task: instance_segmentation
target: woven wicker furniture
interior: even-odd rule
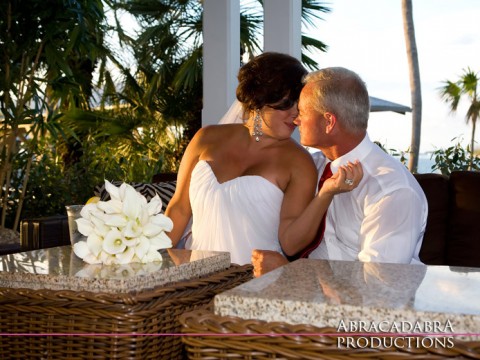
[[[205,306],[211,301],[214,295],[238,285],[250,279],[252,275],[250,266],[231,265],[228,269],[218,271],[199,277],[162,285],[137,291],[99,292],[75,290],[18,288],[19,287],[0,287],[0,358],[5,359],[183,359],[183,349],[181,339],[178,335],[181,331],[178,318],[182,313]],[[3,257],[2,262],[9,260]]]
[[[182,338],[187,352],[190,359],[292,359],[313,360],[324,359],[335,360],[358,359],[396,360],[405,359],[480,359],[480,341],[472,341],[468,342],[456,341],[452,348],[420,346],[414,348],[404,346],[405,342],[392,342],[393,346],[375,348],[355,349],[338,346],[339,334],[335,328],[327,327],[321,328],[309,325],[292,325],[281,322],[269,322],[257,320],[246,320],[236,317],[224,317],[216,315],[210,311],[202,309],[183,314],[180,318],[184,333],[189,335]],[[422,343],[422,337],[417,337],[412,342]],[[365,345],[369,337],[359,336]]]
[[[200,310],[184,314],[180,319],[184,333],[190,335],[182,338],[191,359],[343,359],[349,358],[388,359],[412,358],[431,359],[446,357],[480,359],[480,269],[437,266],[367,263],[352,261],[315,260],[301,259],[215,296],[211,311]]]

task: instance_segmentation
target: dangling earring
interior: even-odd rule
[[[263,134],[262,129],[262,121],[261,119],[259,110],[256,110],[255,113],[254,123],[253,127],[252,136],[255,137],[256,142],[259,142],[260,140],[260,136],[264,135]]]

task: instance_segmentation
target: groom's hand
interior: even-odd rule
[[[258,277],[262,275],[288,263],[288,260],[284,256],[279,253],[275,251],[267,250],[258,250],[256,249],[252,251],[252,256],[251,260],[254,268],[254,276]]]

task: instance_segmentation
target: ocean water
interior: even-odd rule
[[[418,169],[417,173],[431,173],[435,172],[436,173],[440,173],[439,169],[435,171],[431,170],[431,168],[435,163],[434,158],[430,159],[431,155],[432,154],[429,153],[425,154],[420,154],[419,156]]]
[[[439,169],[434,171],[430,168],[435,164],[434,158],[431,158],[431,153],[423,153],[419,155],[418,167],[417,172],[420,173],[440,173]],[[408,165],[408,158],[406,164]]]

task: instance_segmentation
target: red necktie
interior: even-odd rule
[[[288,261],[292,261],[301,258],[307,258],[313,250],[317,248],[321,242],[323,238],[324,233],[326,224],[326,210],[320,224],[319,228],[315,237],[313,241],[304,249],[298,253],[292,256],[287,256]],[[331,169],[331,162],[328,162],[326,165],[324,170],[320,178],[318,185],[318,192],[320,190],[326,180],[330,178],[333,175]]]

